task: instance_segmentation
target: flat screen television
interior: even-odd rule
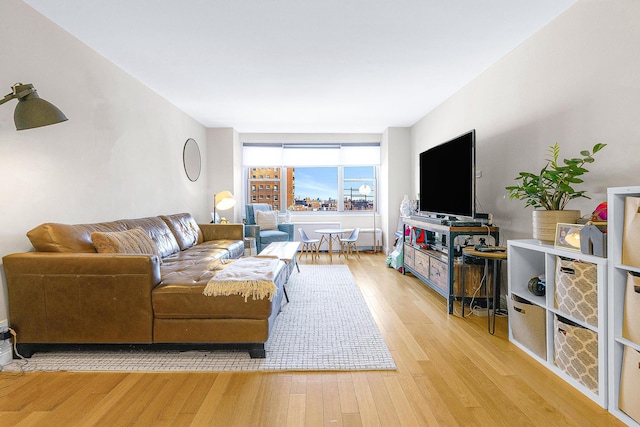
[[[421,153],[419,159],[419,209],[421,214],[445,217],[452,219],[467,220],[475,218],[475,130],[474,129],[448,141],[444,142]]]

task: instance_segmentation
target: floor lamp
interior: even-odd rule
[[[372,239],[373,253],[375,254],[377,251],[376,239],[377,235],[376,231],[375,204],[375,192],[374,190],[372,197],[373,224],[373,235]],[[368,195],[372,193],[372,189],[368,184],[364,184],[359,187],[359,193],[365,197],[365,202]]]
[[[216,210],[226,210],[232,208],[236,202],[233,195],[230,191],[226,190],[218,193],[214,195],[214,206],[213,219],[214,223],[218,223],[218,219],[216,214]]]

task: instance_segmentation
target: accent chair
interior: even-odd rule
[[[294,240],[294,226],[292,223],[278,224],[278,212],[272,210],[271,205],[264,203],[246,204],[246,214],[245,237],[253,237],[256,241],[256,249],[258,254],[269,244],[273,242],[285,242]]]

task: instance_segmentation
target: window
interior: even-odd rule
[[[295,175],[295,185],[293,188],[293,202],[289,205],[294,205],[294,211],[338,211],[338,167],[297,167],[293,168]]]
[[[374,198],[376,181],[375,178],[375,167],[371,166],[361,166],[357,167],[344,167],[343,174],[343,181],[342,190],[344,206],[344,211],[373,211],[375,202]]]
[[[272,208],[277,211],[280,206],[297,211],[330,212],[375,211],[377,184],[377,172],[380,161],[380,143],[287,144],[245,143],[243,147],[243,162],[247,179],[247,194],[244,200],[251,201],[255,200],[256,194],[261,200],[266,197],[272,201]],[[255,183],[269,181],[264,190],[263,184]],[[267,167],[268,164],[282,165],[277,167]],[[365,194],[361,189],[370,191]],[[260,189],[256,191],[256,184]]]

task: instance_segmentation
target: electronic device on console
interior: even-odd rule
[[[474,250],[475,250],[479,252],[503,252],[507,249],[506,248],[501,246],[491,246],[487,245],[486,240],[483,236],[479,239],[479,243],[474,246]]]
[[[487,248],[488,246],[486,243],[486,238],[482,237],[480,238],[479,239],[479,243],[474,246],[474,250],[479,251],[482,249]]]

